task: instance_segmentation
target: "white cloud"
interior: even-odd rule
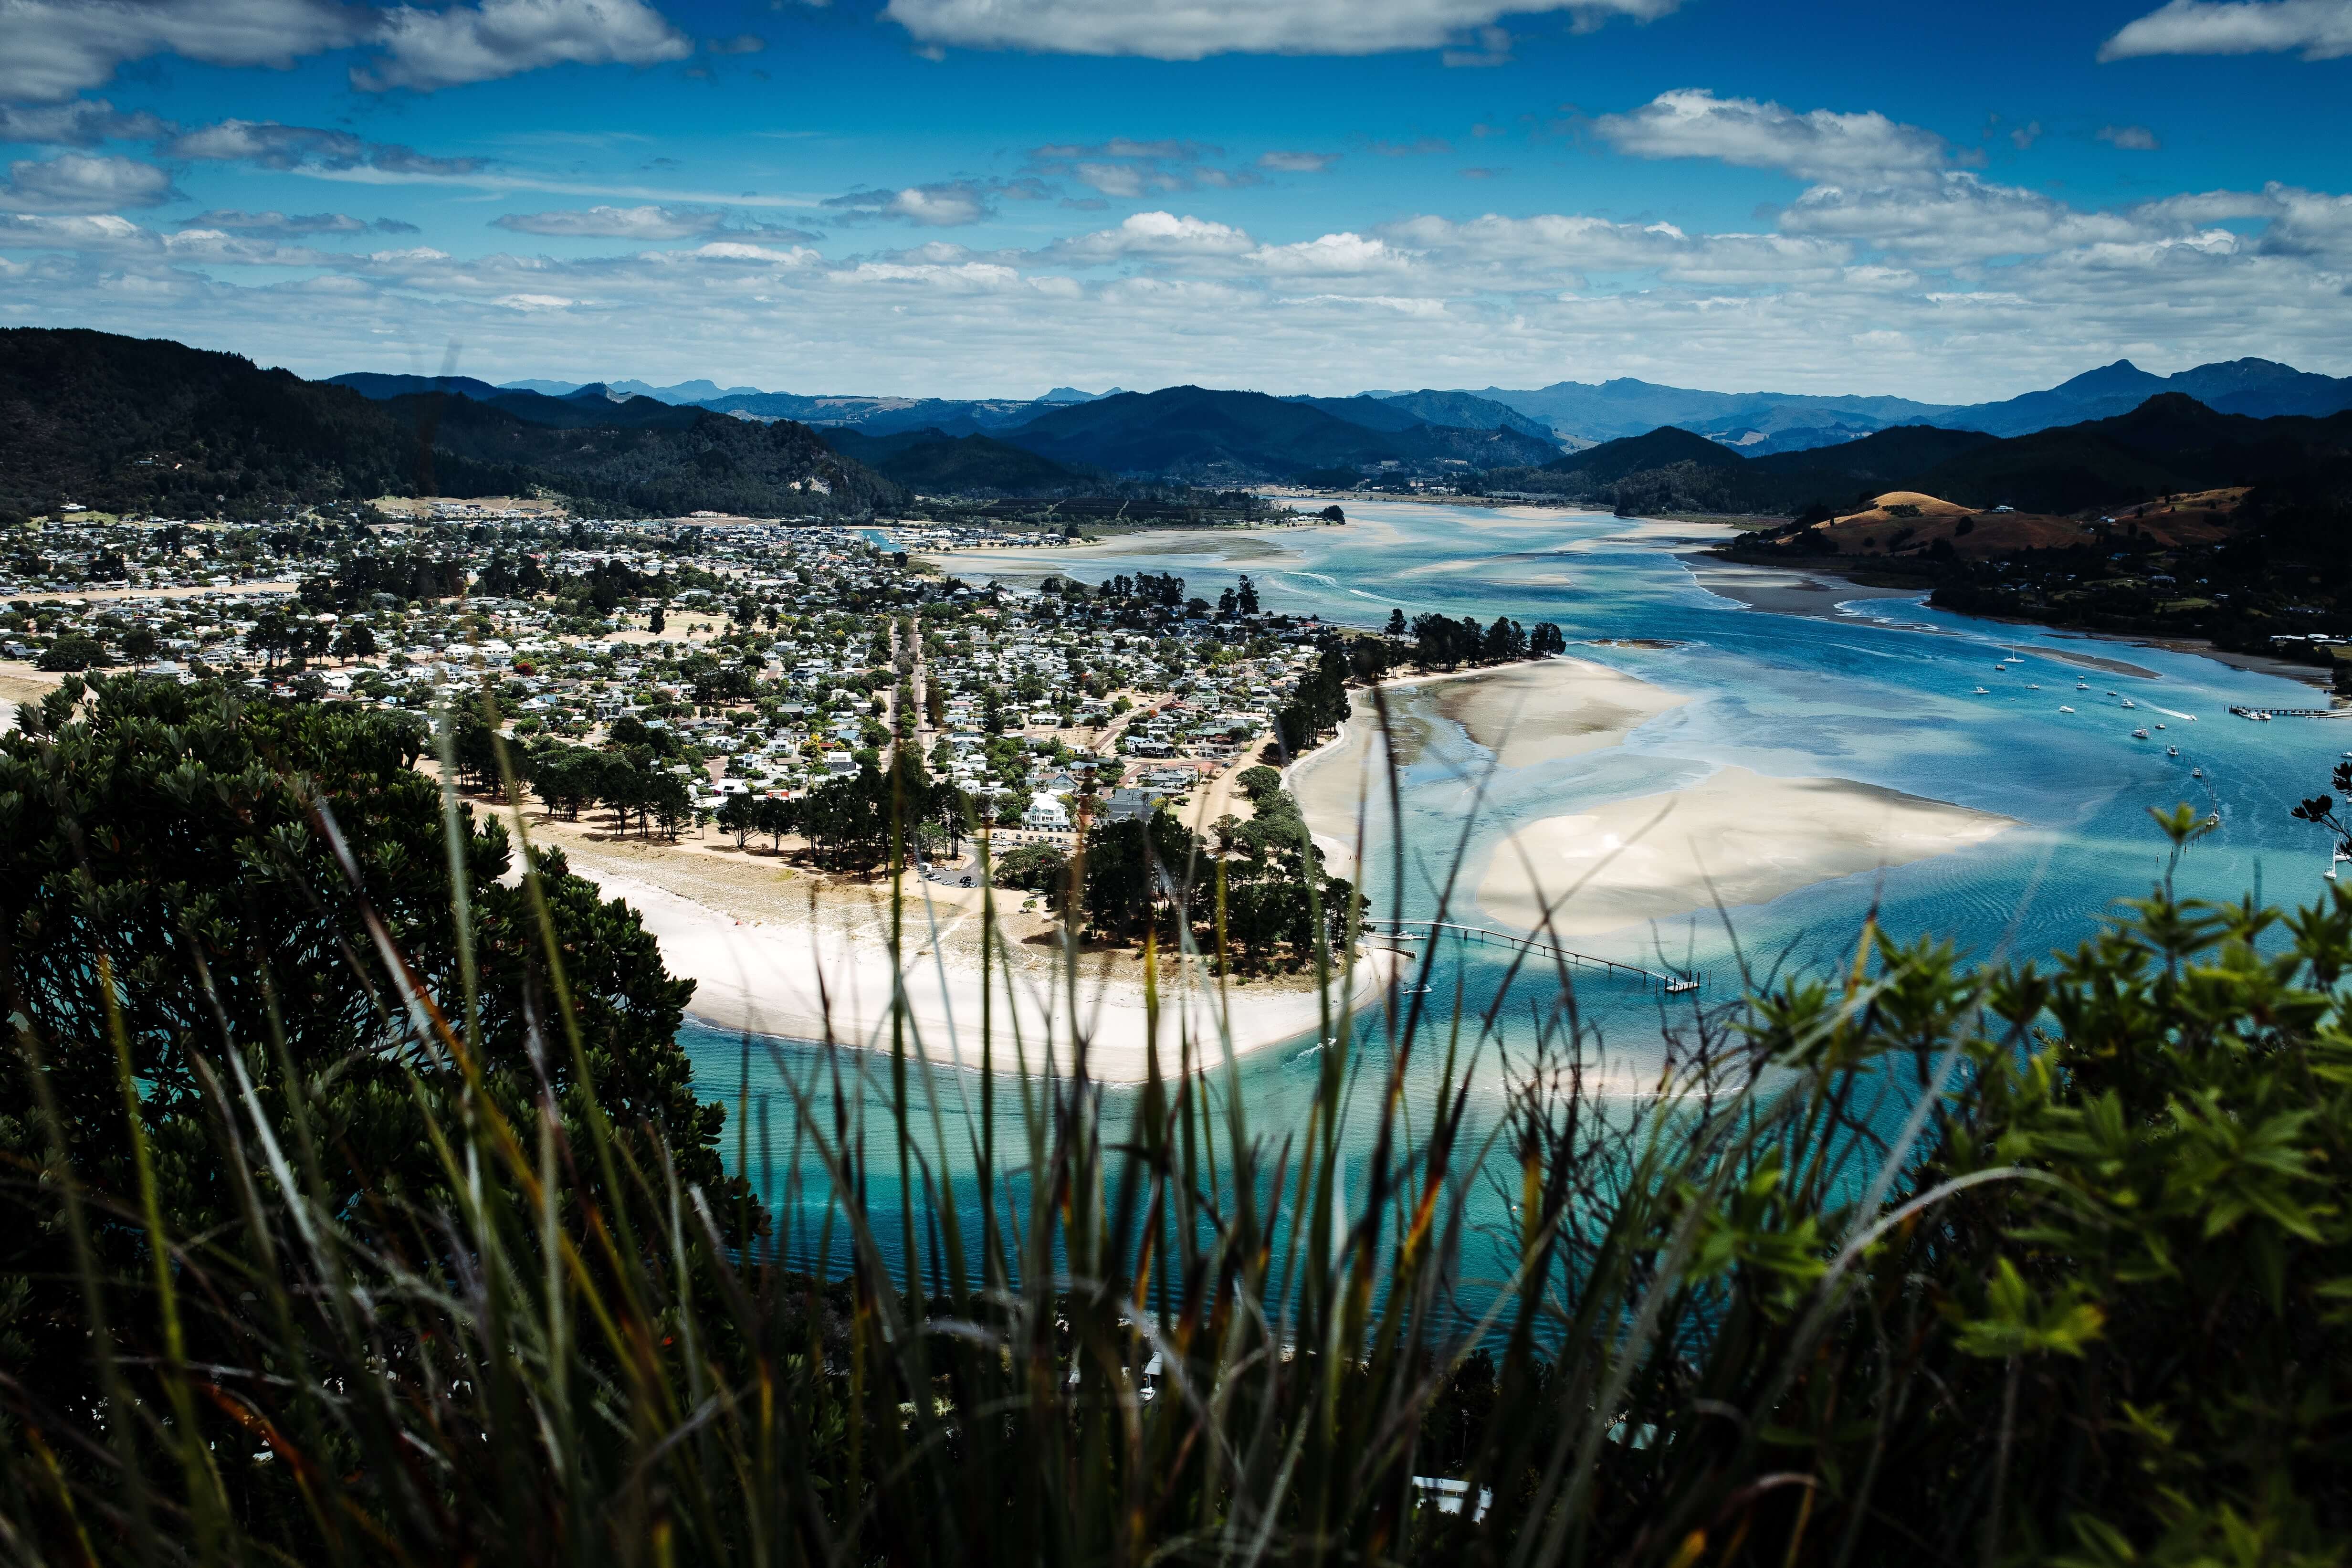
[[[87,100],[30,107],[0,104],[0,142],[89,147],[110,140],[156,140],[171,134],[175,128],[150,112],[120,112],[104,100]]]
[[[1781,214],[1780,226],[1785,234],[1852,241],[1937,267],[1965,265],[2007,257],[2038,255],[2085,246],[2134,242],[2181,230],[2179,222],[2078,209],[2040,193],[1987,182],[1968,172],[1949,172],[1929,184],[1876,188],[1822,185],[1808,190]]]
[[[95,214],[156,205],[179,197],[166,171],[153,165],[123,157],[95,156],[68,153],[46,161],[17,161],[9,165],[9,180],[0,187],[0,206],[28,212]]]
[[[1359,275],[1377,271],[1399,271],[1408,269],[1411,259],[1379,239],[1346,232],[1325,235],[1311,240],[1276,247],[1264,247],[1251,254],[1250,260],[1269,273],[1297,276]]]
[[[1338,162],[1340,154],[1301,151],[1270,151],[1262,154],[1257,161],[1260,167],[1277,173],[1307,174],[1325,172]]]
[[[110,79],[121,63],[169,52],[215,65],[289,68],[298,58],[353,42],[367,13],[326,0],[0,0],[0,98],[21,102],[58,102]]]
[[[1680,0],[1188,0],[1166,4],[1137,4],[1132,0],[890,0],[884,12],[920,41],[934,46],[1191,60],[1224,53],[1359,55],[1442,47],[1508,15],[1568,12],[1581,30],[1621,16],[1645,22],[1675,10]]]
[[[116,216],[57,217],[0,213],[0,248],[26,247],[75,249],[103,254],[127,248],[150,248],[161,246],[158,237],[131,220]]]
[[[2122,150],[2136,151],[2159,151],[2161,143],[2153,132],[2145,127],[2134,125],[2109,125],[2101,128],[2095,134],[2097,139]]]
[[[857,191],[827,199],[821,205],[848,218],[860,216],[898,219],[922,226],[942,227],[970,226],[993,216],[991,188],[976,181],[962,180],[933,183],[891,190]]]
[[[707,237],[731,231],[738,238],[800,241],[814,237],[803,231],[781,226],[755,226],[729,230],[726,212],[716,208],[654,205],[623,207],[601,205],[590,208],[504,215],[493,220],[493,226],[514,232],[555,237],[613,238],[651,242]]]
[[[247,212],[236,210],[211,210],[182,222],[183,230],[205,229],[244,234],[289,236],[329,235],[352,235],[369,232],[371,225],[358,217],[338,213],[289,215],[278,211]]]
[[[1845,114],[1820,109],[1800,114],[1775,102],[1718,98],[1706,89],[1669,90],[1631,113],[1601,116],[1594,129],[1617,150],[1644,158],[1711,158],[1739,166],[1779,169],[1812,182],[1857,177],[1918,177],[1944,167],[1950,158],[1945,139],[1921,128],[1895,121],[1874,111]]]
[[[559,64],[623,64],[641,66],[685,58],[694,51],[691,40],[641,0],[481,0],[481,4],[428,10],[404,5],[384,12],[370,37],[386,57],[373,68],[355,68],[350,75],[353,86],[371,92],[405,87],[423,90],[492,79]]]
[[[1056,241],[1047,251],[1054,257],[1085,262],[1108,262],[1133,257],[1233,257],[1248,252],[1257,245],[1244,230],[1190,216],[1180,216],[1165,211],[1153,211],[1129,216],[1118,227]]]
[[[164,149],[168,156],[198,162],[247,162],[278,171],[340,172],[366,168],[404,175],[450,176],[470,174],[481,168],[483,160],[468,157],[445,158],[427,155],[401,144],[368,143],[351,132],[329,129],[232,119],[182,133]]]
[[[2162,7],[2125,26],[2104,44],[2097,58],[2103,61],[2166,55],[2222,55],[2300,50],[2306,60],[2332,59],[2352,54],[2352,0],[2170,0]]]

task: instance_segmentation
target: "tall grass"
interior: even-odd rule
[[[1938,1167],[1990,1063],[2026,1051],[2039,1014],[1933,943],[1902,946],[1866,924],[1841,973],[1780,982],[1675,1026],[1655,1077],[1628,1094],[1561,970],[1513,976],[1514,1005],[1539,996],[1523,1030],[1443,998],[1433,954],[1367,1026],[1335,1002],[1306,1116],[1293,1126],[1257,1125],[1226,1036],[1155,1036],[1150,1077],[1114,1116],[1077,1040],[1065,1071],[993,1017],[981,1022],[981,1073],[947,1079],[903,1004],[884,1061],[838,1047],[779,1058],[776,1098],[732,1106],[735,1164],[782,1198],[775,1214],[686,1182],[647,1130],[612,1126],[591,1091],[561,1107],[549,1063],[593,1079],[555,937],[534,1081],[494,1082],[479,1062],[473,961],[457,995],[434,994],[373,913],[350,955],[430,1040],[406,1076],[442,1177],[436,1192],[339,1196],[311,1098],[282,1037],[222,1028],[192,1052],[210,1126],[200,1157],[229,1173],[236,1201],[202,1229],[167,1230],[121,1019],[113,1021],[132,1182],[89,1181],[45,1090],[43,1020],[13,1021],[47,1158],[10,1180],[52,1199],[78,1264],[91,1363],[84,1398],[58,1406],[2,1378],[8,1426],[0,1549],[14,1563],[967,1564],[1458,1561],[1498,1563],[1989,1563],[2013,1552],[2019,1352],[2010,1350],[2002,1418],[1927,1443],[1920,1412],[1957,1398],[1917,1347],[1948,1327],[1921,1279],[1968,1237],[1967,1205],[2032,1173],[2002,1158]],[[868,1124],[860,1080],[887,1075],[890,1116]],[[314,831],[340,852],[335,799],[310,797]],[[463,952],[472,929],[462,865],[449,921]],[[940,1093],[977,1099],[951,1146]],[[1327,999],[1340,996],[1347,953],[1319,952]],[[366,898],[366,868],[341,853],[348,894]],[[991,910],[983,953],[1005,963]]]

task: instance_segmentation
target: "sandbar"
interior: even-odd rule
[[[836,904],[788,912],[776,901],[742,914],[682,894],[573,849],[573,868],[635,909],[673,974],[697,983],[688,1013],[726,1029],[886,1051],[894,1046],[893,996],[903,987],[907,1047],[935,1063],[982,1067],[983,982],[970,952],[981,914],[960,901],[925,908],[919,888],[909,887],[898,963],[877,926]],[[1080,954],[1075,994],[1063,966],[1025,942],[1013,964],[992,966],[985,1007],[994,1069],[1071,1072],[1083,1035],[1089,1075],[1102,1081],[1141,1081],[1150,1075],[1152,1026],[1141,984],[1117,973],[1137,967],[1128,954]],[[1163,1073],[1176,1074],[1188,1042],[1192,1067],[1222,1063],[1228,1034],[1235,1056],[1319,1034],[1322,1003],[1310,984],[1233,986],[1223,1006],[1216,981],[1198,963],[1176,966],[1161,988],[1156,1034]],[[1380,1002],[1397,962],[1392,954],[1372,950],[1334,988],[1334,1006],[1360,1011]]]
[[[1727,766],[1687,788],[1614,802],[1535,822],[1496,846],[1475,899],[1496,920],[1527,931],[1548,925],[1559,937],[1585,936],[1714,908],[1761,904],[1822,881],[1915,862],[1987,841],[2017,824],[2006,817],[1845,779],[1770,777]]]

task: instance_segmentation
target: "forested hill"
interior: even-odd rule
[[[1613,506],[1624,512],[1701,511],[1794,514],[1812,509],[1842,513],[1889,490],[1917,491],[1978,510],[2001,506],[2036,513],[2063,513],[2128,504],[2167,493],[2285,482],[2342,463],[2352,447],[2352,411],[2317,418],[2295,416],[2258,418],[2216,412],[2177,392],[2158,395],[2125,415],[2010,437],[1924,426],[1895,426],[1834,447],[1749,458],[1688,432],[1669,427],[1602,444],[1538,468],[1497,470],[1484,477],[1490,493],[1545,495]]]
[[[860,517],[898,502],[899,487],[825,447],[807,427],[783,421],[762,426],[700,410],[662,408],[658,416],[604,401],[503,394],[491,405],[435,390],[373,402],[350,387],[308,381],[236,355],[82,330],[0,330],[0,521],[53,512],[68,500],[98,510],[250,517],[273,505],[413,494],[470,496],[554,491],[593,508],[674,513],[703,509],[763,516]]]

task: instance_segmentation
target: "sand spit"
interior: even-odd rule
[[[1821,881],[1918,861],[1986,841],[2017,825],[2010,818],[1836,777],[1777,779],[1729,766],[1688,788],[1620,801],[1535,822],[1496,847],[1475,900],[1492,917],[1516,928],[1534,929],[1550,907],[1550,928],[1562,937],[1591,935],[1640,922],[1710,910],[1717,899],[1727,906],[1759,904]]]
[[[981,972],[950,938],[981,917],[955,907],[938,909],[939,945],[932,946],[932,922],[910,889],[902,964],[877,933],[817,912],[763,920],[743,918],[605,867],[576,867],[634,908],[659,942],[667,969],[698,984],[689,1009],[698,1017],[730,1029],[887,1051],[893,1044],[892,999],[903,984],[908,1043],[935,1062],[982,1066],[983,984]],[[994,969],[986,1002],[997,1069],[1014,1069],[1016,1037],[1031,1070],[1042,1070],[1048,1056],[1063,1072],[1072,1068],[1076,1034],[1086,1035],[1091,1075],[1104,1081],[1141,1081],[1149,1073],[1147,1005],[1140,984],[1111,976],[1120,959],[1081,954],[1075,999],[1067,978],[1046,966],[1024,963],[1013,975]],[[1316,1036],[1323,1021],[1314,989],[1255,984],[1231,992],[1231,1043],[1236,1055]],[[1215,981],[1196,969],[1162,988],[1158,1028],[1164,1071],[1175,1071],[1181,1040],[1192,1041],[1193,1060],[1213,1065],[1223,1058]],[[1359,1011],[1379,1002],[1394,959],[1375,952],[1357,965],[1350,1005]]]
[[[1287,781],[1315,837],[1341,875],[1353,876],[1353,847],[1367,803],[1385,797],[1391,744],[1396,766],[1409,766],[1439,741],[1430,712],[1460,725],[1472,741],[1492,752],[1500,766],[1518,769],[1619,745],[1635,728],[1690,700],[1605,665],[1568,658],[1554,658],[1515,665],[1391,680],[1387,735],[1369,694],[1351,698],[1352,714],[1339,737],[1293,765]]]

